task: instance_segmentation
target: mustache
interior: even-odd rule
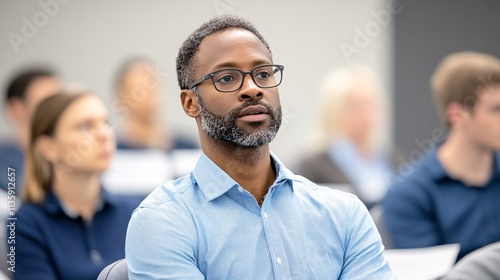
[[[268,112],[272,119],[276,119],[276,109],[267,103],[264,102],[260,100],[247,100],[241,105],[237,108],[233,109],[228,115],[228,119],[237,119],[237,118],[241,111],[245,109],[246,107],[260,105],[265,107],[268,111]]]

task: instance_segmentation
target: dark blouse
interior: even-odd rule
[[[125,239],[128,222],[132,212],[140,203],[139,199],[113,195],[103,190],[101,207],[96,212],[92,220],[89,224],[79,216],[70,213],[64,209],[57,198],[53,193],[49,193],[44,203],[40,205],[28,203],[23,204],[15,215],[15,244],[9,244],[8,248],[15,245],[16,264],[12,279],[33,279],[42,280],[47,279],[95,280],[103,268],[115,261],[125,257]]]

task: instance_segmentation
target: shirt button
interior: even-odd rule
[[[101,262],[102,259],[101,255],[98,250],[94,249],[93,248],[90,252],[90,256],[92,260],[95,263],[97,263]]]
[[[277,257],[276,262],[279,264],[283,263],[282,262],[281,258],[279,257]]]
[[[263,216],[266,218],[268,218],[268,214],[265,212],[264,211]]]
[[[239,192],[243,192],[244,190],[240,185],[238,188]]]

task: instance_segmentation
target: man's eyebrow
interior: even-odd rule
[[[233,62],[226,62],[218,64],[214,67],[213,68],[214,70],[218,69],[229,68],[237,68],[237,64]]]
[[[272,64],[272,61],[264,60],[265,59],[260,59],[258,60],[257,60],[252,63],[252,67],[256,67],[260,65],[268,64]]]
[[[234,62],[224,62],[219,64],[213,67],[213,70],[217,70],[227,68],[234,68],[239,69],[238,64]],[[268,61],[270,60],[259,59],[252,62],[252,67],[255,67],[261,65],[267,64],[271,64],[272,62]]]

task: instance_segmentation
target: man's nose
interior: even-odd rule
[[[239,91],[238,94],[240,100],[251,99],[261,99],[263,96],[263,92],[261,88],[256,84],[249,73],[246,73],[243,77],[243,82],[242,86]]]

